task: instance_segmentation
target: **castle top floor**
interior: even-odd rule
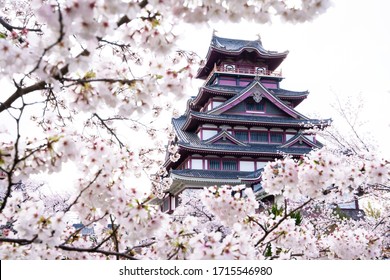
[[[275,51],[271,51],[265,50],[261,43],[260,39],[251,41],[247,40],[231,39],[219,37],[213,35],[205,61],[198,71],[197,78],[206,79],[210,77],[210,75],[216,71],[222,72],[242,74],[257,75],[281,77],[281,73],[275,71],[286,57],[288,53],[288,51],[280,53]]]

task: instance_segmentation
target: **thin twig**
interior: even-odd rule
[[[79,198],[80,198],[84,191],[86,191],[97,179],[101,173],[102,171],[102,169],[100,169],[96,174],[93,180],[91,181],[90,182],[86,187],[82,189],[76,198],[64,211],[64,212],[68,212],[71,208],[72,206],[76,204]]]

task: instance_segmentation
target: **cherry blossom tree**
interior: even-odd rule
[[[166,149],[164,145],[175,137],[168,123],[170,117],[179,113],[172,102],[185,96],[185,91],[201,61],[197,55],[177,48],[176,43],[179,37],[177,26],[185,24],[200,24],[220,20],[238,22],[243,18],[263,23],[277,17],[296,22],[309,20],[327,10],[329,3],[325,0],[281,1],[230,1],[202,0],[197,1],[165,0],[114,1],[92,0],[46,0],[18,1],[0,0],[0,80],[4,85],[0,101],[0,164],[2,196],[0,207],[0,225],[6,225],[12,219],[12,229],[0,237],[0,259],[144,259],[195,259],[332,258],[382,258],[388,229],[388,205],[381,209],[382,214],[367,221],[337,220],[325,205],[354,195],[358,192],[388,192],[389,162],[374,156],[336,154],[327,150],[317,151],[297,161],[287,157],[267,166],[264,173],[264,187],[267,192],[285,198],[282,204],[260,213],[253,192],[238,187],[212,188],[199,194],[204,205],[202,219],[208,219],[208,226],[199,225],[196,217],[173,218],[147,203],[151,196],[161,196],[171,182],[162,166]],[[25,182],[35,174],[60,174],[67,164],[74,164],[77,168],[71,195],[61,209],[49,211],[37,192],[30,192],[27,197],[15,188],[19,182]],[[81,228],[75,229],[70,221],[76,216],[85,227],[94,226],[96,239],[83,238]],[[167,157],[178,160],[177,146],[169,145]],[[300,218],[305,212],[319,219]]]

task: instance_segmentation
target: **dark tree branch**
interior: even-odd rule
[[[116,226],[114,222],[115,221],[113,216],[111,214],[110,216],[110,220],[113,231],[109,238],[112,238],[114,243],[116,253],[117,252],[119,252],[119,243],[117,235],[117,231],[119,227],[120,226]],[[117,256],[118,261],[119,260],[119,256]]]
[[[97,118],[100,122],[107,130],[117,141],[119,145],[120,148],[124,148],[125,146],[125,144],[120,140],[116,134],[116,132],[106,124],[106,121],[100,117],[97,113],[94,113],[93,116]]]
[[[263,236],[255,245],[255,247],[258,247],[266,238],[269,234],[279,227],[282,222],[288,218],[290,214],[295,212],[303,208],[313,200],[311,199],[310,199],[304,203],[293,210],[292,209],[289,213],[285,212],[284,216],[271,228],[268,230],[266,230]]]
[[[1,103],[0,104],[0,113],[5,110],[10,108],[14,101],[15,101],[19,98],[27,94],[38,90],[42,90],[46,89],[47,84],[43,81],[42,81],[33,85],[23,88],[18,86],[17,89],[5,102]]]
[[[65,245],[59,245],[61,246],[56,247],[65,251],[81,252],[88,253],[97,253],[102,254],[108,256],[115,256],[120,257],[125,259],[136,260],[138,260],[137,259],[130,255],[125,253],[111,251],[101,250],[103,249],[87,248],[81,248],[73,247]]]
[[[2,213],[6,206],[8,199],[11,195],[12,189],[13,184],[12,175],[19,162],[19,142],[21,137],[20,132],[20,120],[23,114],[24,108],[22,106],[19,112],[19,116],[15,117],[13,117],[16,122],[16,139],[14,145],[14,156],[12,165],[11,169],[7,172],[8,182],[8,184],[6,192],[0,207],[0,213]]]
[[[88,79],[80,78],[82,79],[72,78],[66,78],[64,77],[58,80],[62,81],[75,82],[70,85],[71,86],[77,84],[85,84],[95,82],[117,83],[132,85],[137,81],[139,81],[139,79],[130,79],[132,80],[127,79],[123,79],[103,78],[94,78]]]
[[[0,237],[0,243],[4,242],[9,243],[19,244],[19,245],[23,246],[31,244],[38,238],[38,235],[36,235],[31,239],[23,239],[5,238]]]
[[[0,113],[10,108],[13,103],[14,102],[25,95],[39,90],[43,90],[47,89],[51,86],[50,85],[44,81],[41,81],[37,83],[30,86],[26,87],[23,88],[16,84],[17,88],[17,89],[5,102],[1,103],[0,104]],[[65,74],[66,75],[69,71],[69,65],[65,65],[64,67],[60,68],[57,75],[54,75],[53,78],[57,80],[61,80]],[[89,51],[85,50],[76,57],[81,56],[89,56]]]
[[[42,30],[38,28],[37,29],[35,28],[17,27],[10,24],[3,19],[4,18],[0,16],[0,24],[6,29],[11,32],[14,30],[26,30],[32,32],[42,32]]]
[[[13,103],[18,99],[25,95],[36,91],[48,89],[49,85],[45,81],[41,81],[27,87],[22,87],[24,78],[23,78],[19,84],[14,83],[17,89],[7,100],[0,104],[0,113],[10,108]],[[44,57],[48,51],[57,45],[63,40],[64,35],[64,29],[63,18],[60,5],[61,4],[57,3],[58,9],[58,18],[60,26],[59,35],[56,41],[49,46],[44,49],[37,63],[33,69],[25,76],[27,76],[35,72],[39,68]],[[132,84],[135,80],[102,79],[93,79],[89,80],[85,79],[81,81],[76,83],[83,83],[99,81],[106,82],[121,82],[125,84]],[[64,65],[53,77],[53,78],[60,81],[65,79],[63,78],[69,71],[69,65]],[[117,23],[118,27],[122,25],[131,21],[125,14]],[[8,30],[13,28],[17,29],[6,22],[0,17],[0,23]],[[83,56],[89,56],[90,52],[86,49],[76,57]],[[138,5],[142,6],[147,4],[147,1],[143,1]],[[102,37],[101,40],[105,40]]]

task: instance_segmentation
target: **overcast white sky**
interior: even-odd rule
[[[259,24],[247,23],[233,24],[225,23],[211,24],[209,29],[188,28],[187,35],[183,40],[182,46],[197,52],[202,58],[206,55],[213,29],[217,30],[217,36],[254,40],[257,34],[261,35],[263,46],[269,50],[283,51],[289,50],[289,54],[281,67],[285,79],[281,85],[284,89],[297,90],[310,90],[310,95],[297,109],[308,116],[318,113],[323,118],[332,117],[337,122],[337,117],[330,104],[335,103],[336,95],[341,99],[351,95],[355,100],[360,94],[366,102],[361,113],[363,119],[367,121],[365,128],[378,143],[384,153],[390,158],[390,150],[387,138],[390,134],[390,15],[390,1],[377,0],[365,1],[334,0],[333,5],[327,12],[311,22],[300,24],[292,24],[275,21],[271,24]],[[195,95],[198,93],[190,90],[188,96]]]

